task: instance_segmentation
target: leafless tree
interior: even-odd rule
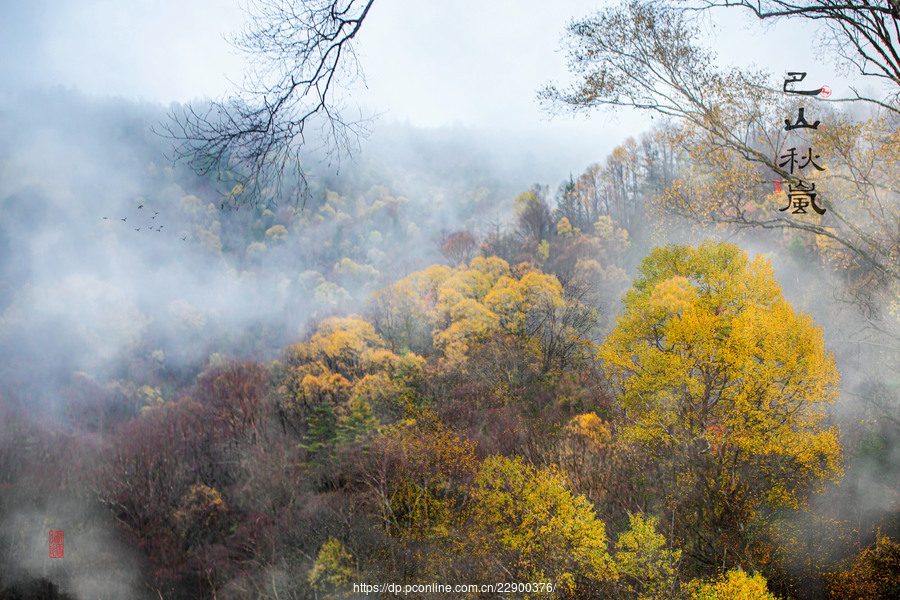
[[[473,236],[468,231],[458,231],[451,234],[446,234],[441,237],[441,251],[453,267],[469,263],[477,251],[478,245]]]
[[[748,10],[761,20],[776,20],[786,18],[801,18],[815,21],[825,26],[824,31],[828,49],[843,59],[846,65],[857,70],[860,74],[882,79],[892,88],[893,98],[887,101],[862,95],[856,89],[852,89],[856,99],[874,103],[900,113],[900,5],[900,0],[702,0],[687,0],[688,3],[700,8],[723,7],[741,7]]]
[[[174,159],[187,162],[199,175],[215,174],[217,179],[233,186],[226,197],[228,206],[257,205],[262,198],[273,201],[288,190],[296,203],[305,198],[307,183],[301,156],[309,142],[318,143],[330,162],[357,149],[360,137],[368,132],[366,119],[361,113],[351,120],[347,118],[342,95],[362,77],[353,42],[375,0],[247,0],[247,21],[243,30],[229,41],[248,56],[251,63],[242,83],[230,97],[203,104],[188,104],[173,111],[168,121],[161,126],[161,133],[175,140]]]
[[[553,221],[548,202],[548,187],[535,183],[529,191],[519,195],[515,202],[516,219],[521,236],[527,241],[539,243],[549,237]]]

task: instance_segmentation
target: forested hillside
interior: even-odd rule
[[[827,213],[789,214],[791,176],[774,156],[785,140],[777,115],[797,115],[797,101],[775,97],[760,74],[723,75],[690,51],[628,54],[641,33],[677,46],[679,21],[663,31],[647,8],[635,4],[571,26],[576,73],[584,77],[572,90],[544,89],[543,99],[576,106],[650,103],[640,83],[612,80],[630,67],[622,56],[677,63],[664,119],[559,181],[540,180],[551,167],[463,128],[426,130],[388,122],[351,159],[336,165],[311,150],[298,155],[307,193],[297,202],[279,186],[256,184],[222,164],[202,175],[165,158],[172,141],[155,134],[168,113],[161,107],[55,89],[0,95],[0,460],[0,598],[295,599],[352,598],[594,598],[632,600],[890,599],[900,597],[900,213],[898,112],[888,104],[851,110],[838,103],[816,108],[822,130],[802,132],[809,158],[829,165],[813,175]],[[749,121],[773,134],[736,139],[726,123]],[[727,102],[715,106],[691,85],[712,79]],[[48,532],[65,532],[65,558],[48,558]],[[608,69],[600,77],[588,60],[603,53]]]

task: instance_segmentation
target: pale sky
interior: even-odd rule
[[[535,102],[536,91],[549,81],[566,82],[565,55],[559,51],[563,28],[573,18],[593,13],[605,3],[585,0],[532,1],[496,0],[460,0],[448,1],[377,0],[360,33],[358,50],[369,88],[357,91],[353,99],[390,118],[424,127],[451,125],[480,129],[494,129],[526,137],[537,151],[570,152],[573,171],[578,172],[592,162],[600,161],[613,146],[646,128],[647,118],[623,113],[612,116],[597,112],[587,118],[559,118],[549,121]],[[229,78],[240,82],[243,59],[225,42],[225,36],[238,30],[244,17],[237,0],[186,0],[181,2],[152,0],[35,0],[31,2],[4,2],[0,8],[0,81],[6,86],[74,87],[90,95],[111,95],[166,104],[203,97],[220,97],[229,91]],[[713,17],[727,22],[709,28],[712,44],[725,63],[763,66],[776,73],[792,70],[808,70],[810,81],[832,81],[836,77],[828,68],[817,66],[813,30],[799,24],[765,30],[738,11],[730,10]]]

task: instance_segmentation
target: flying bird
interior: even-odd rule
[[[186,241],[186,236],[185,236],[181,238],[183,241]]]
[[[159,211],[154,211],[154,215],[158,215],[159,213]]]
[[[136,208],[141,209],[145,206],[142,204],[141,204]]]
[[[120,219],[121,221],[126,222],[127,218],[127,217]]]
[[[105,216],[101,218],[104,220],[108,220],[108,217]]]
[[[139,232],[140,230],[140,228],[135,228],[135,231]]]

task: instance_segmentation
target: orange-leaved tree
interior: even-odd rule
[[[802,507],[809,495],[840,472],[841,451],[838,428],[830,424],[828,408],[838,393],[839,376],[832,355],[825,349],[822,334],[807,314],[797,313],[783,297],[769,261],[763,257],[752,258],[732,244],[709,242],[697,247],[671,245],[653,250],[641,265],[632,289],[626,294],[624,311],[600,352],[606,370],[617,390],[623,420],[618,443],[642,450],[663,464],[667,479],[656,489],[665,490],[659,509],[670,513],[687,556],[702,571],[728,565],[762,568],[771,560],[766,533],[781,513]]]

